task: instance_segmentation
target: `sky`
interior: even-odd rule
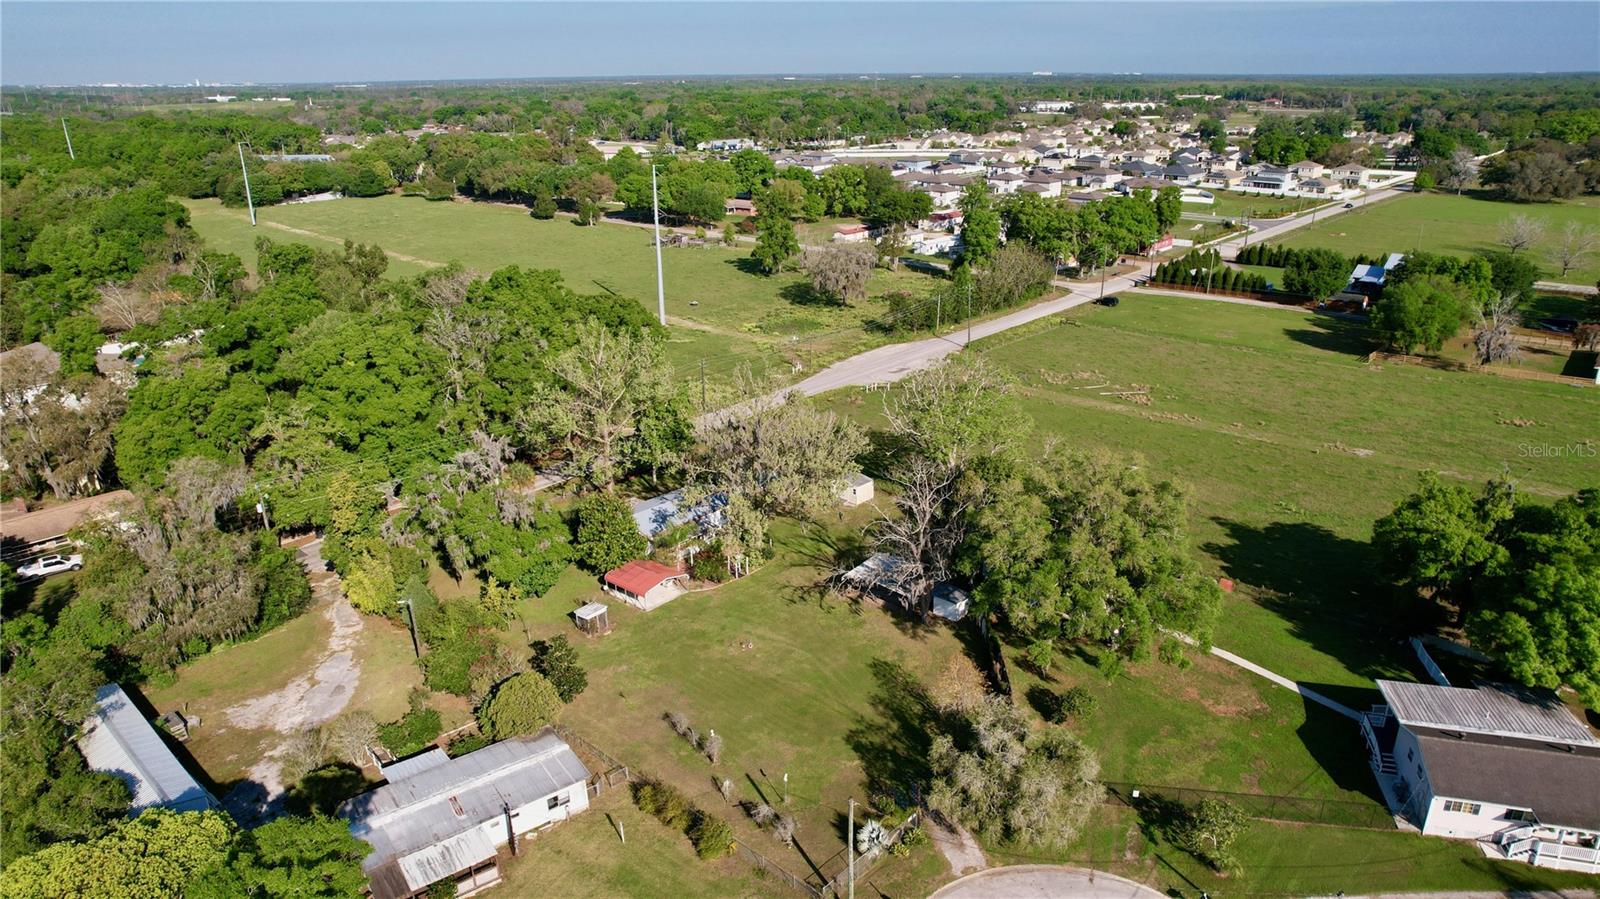
[[[0,80],[7,84],[372,82],[410,80],[769,74],[989,72],[1244,74],[1372,74],[1600,71],[1600,0],[1556,2],[1290,2],[1266,3],[1154,2],[870,2],[308,3],[206,2],[155,3],[13,2],[0,2]]]

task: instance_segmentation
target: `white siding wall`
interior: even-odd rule
[[[569,804],[550,810],[549,795],[512,810],[514,826],[519,834],[523,834],[549,823],[563,820],[588,809],[588,793],[585,783],[578,783],[551,795],[556,796],[566,795]],[[505,843],[504,823],[498,822],[500,830],[496,840],[497,844]]]
[[[1449,797],[1435,797],[1429,805],[1422,832],[1427,835],[1471,839],[1485,838],[1518,823],[1505,818],[1505,813],[1509,810],[1508,806],[1480,802],[1481,810],[1476,814],[1446,811],[1444,807]]]

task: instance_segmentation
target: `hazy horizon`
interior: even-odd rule
[[[0,81],[11,85],[172,84],[291,84],[878,75],[895,78],[916,74],[1112,76],[1262,77],[1571,74],[1600,70],[1600,3],[1580,2],[1143,3],[613,3],[73,3],[6,2],[0,22]]]

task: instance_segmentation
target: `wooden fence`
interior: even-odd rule
[[[592,743],[561,724],[556,724],[552,727],[558,735],[569,744],[580,757],[593,771],[588,783],[588,795],[593,798],[615,785],[627,783],[632,779],[630,768]]]
[[[1575,386],[1590,386],[1595,383],[1589,379],[1536,370],[1499,367],[1495,366],[1475,366],[1464,363],[1438,358],[1374,351],[1366,356],[1367,363],[1384,361],[1405,364],[1412,364],[1441,370],[1490,373],[1497,376],[1528,380],[1538,380]]]

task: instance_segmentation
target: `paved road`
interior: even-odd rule
[[[790,387],[809,396],[848,386],[867,386],[896,381],[963,348],[969,340],[977,340],[1012,329],[1093,301],[1101,293],[1101,285],[1097,283],[1067,286],[1066,292],[1052,299],[1016,311],[945,335],[876,348],[841,361]],[[1248,239],[1258,241],[1275,237],[1320,220],[1347,212],[1341,207],[1295,216],[1262,225],[1254,232],[1214,244],[1225,258],[1232,258]],[[1134,289],[1144,278],[1142,271],[1128,275],[1107,278],[1103,291],[1108,294]],[[1355,209],[1401,194],[1399,190],[1387,189],[1374,192],[1353,202]]]
[[[1132,881],[1103,872],[1062,866],[1025,865],[989,869],[957,880],[935,892],[929,899],[1162,899],[1165,894]]]

